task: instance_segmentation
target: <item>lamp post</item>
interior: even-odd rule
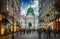
[[[12,33],[12,39],[14,39],[14,1],[12,1],[12,5],[13,11],[13,27],[12,30],[13,28]]]

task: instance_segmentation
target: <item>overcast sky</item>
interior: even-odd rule
[[[38,1],[36,0],[21,0],[21,15],[25,15],[26,17],[27,9],[31,6],[33,8],[35,12],[34,11],[35,15],[38,15]]]

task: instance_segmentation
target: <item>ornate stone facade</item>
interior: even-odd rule
[[[30,7],[30,8],[27,9],[27,11],[26,16],[20,16],[20,24],[22,28],[24,28],[28,29],[28,28],[32,29],[36,28],[37,30],[38,22],[38,16],[35,16],[34,9]]]

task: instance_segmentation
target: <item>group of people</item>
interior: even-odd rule
[[[59,37],[60,35],[60,29],[57,30],[55,27],[53,30],[49,27],[48,29],[43,29],[41,28],[37,29],[38,34],[41,39],[41,36],[42,32],[46,34],[49,39],[51,37],[51,33],[53,33],[55,38],[56,36],[57,38],[57,33]]]
[[[25,33],[29,34],[27,33],[33,33],[34,31],[34,29],[20,29],[20,33],[22,34],[22,33],[26,34]]]

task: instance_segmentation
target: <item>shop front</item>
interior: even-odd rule
[[[3,18],[3,16],[4,15],[0,14],[0,36],[4,34],[4,24],[1,23],[3,22],[1,22]]]
[[[19,32],[21,28],[20,25],[14,25],[14,32]],[[12,33],[13,31],[13,25],[11,24],[8,28],[9,33]]]
[[[8,26],[6,26],[8,22],[4,17],[3,19],[3,15],[0,15],[0,36],[5,34],[6,28]]]
[[[50,27],[51,30],[54,30],[56,28],[57,29],[56,23],[54,22],[52,22],[46,26]]]
[[[9,29],[8,26],[9,28],[8,23],[10,23],[5,17],[4,15],[0,14],[0,36],[1,36],[5,35],[9,33]]]
[[[55,21],[57,28],[57,30],[60,29],[60,18],[57,18]]]
[[[55,28],[58,32],[58,29],[60,29],[60,18],[57,18],[47,26],[51,26],[50,27],[53,31]]]

